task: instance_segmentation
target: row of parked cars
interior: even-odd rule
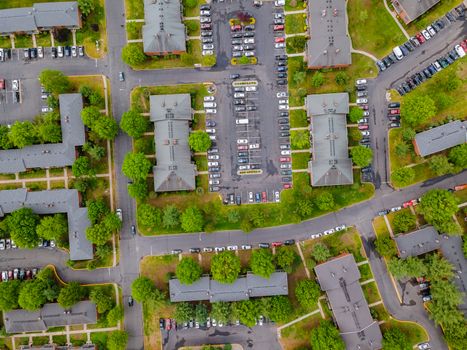
[[[332,234],[336,232],[339,232],[347,229],[347,226],[344,224],[340,225],[335,227],[336,228],[331,228],[322,232],[317,233],[315,234],[311,234],[310,237],[311,239],[315,239]]]
[[[357,105],[363,110],[363,118],[358,121],[358,128],[362,135],[362,139],[360,140],[360,144],[368,148],[370,147],[370,142],[369,135],[370,137],[369,124],[369,118],[368,95],[368,88],[366,79],[357,79],[355,83],[357,99],[356,100]]]
[[[7,59],[11,59],[11,49],[7,48],[0,48],[0,62],[3,62],[7,60]]]
[[[244,56],[249,57],[253,57],[256,55],[255,50],[255,24],[241,26],[240,24],[235,24],[230,27],[231,33],[232,57],[237,58]]]
[[[393,102],[388,104],[388,111],[387,116],[390,122],[390,128],[399,127],[400,127],[400,103],[398,102]]]
[[[185,329],[194,328],[198,329],[202,328],[219,327],[224,327],[224,323],[208,316],[205,321],[191,320],[187,321],[182,324],[178,324],[175,319],[165,318],[167,319],[161,318],[159,320],[160,331],[166,330],[165,331]],[[256,325],[262,326],[266,321],[265,317],[261,315],[256,321]],[[235,320],[234,322],[225,324],[225,326],[234,326],[232,325],[238,326],[241,324],[239,320]]]
[[[384,71],[392,65],[400,61],[406,56],[407,56],[418,47],[422,45],[427,41],[434,37],[439,32],[460,17],[464,16],[465,6],[462,4],[446,14],[444,17],[436,20],[430,25],[412,37],[407,41],[401,45],[394,48],[392,52],[381,60],[377,61],[377,65],[380,71]]]
[[[27,269],[28,270],[24,269],[16,268],[12,270],[6,270],[2,271],[1,276],[1,280],[2,282],[6,282],[12,280],[25,280],[33,278],[37,275],[38,271],[39,270],[35,268],[31,270]]]
[[[200,7],[200,27],[205,36],[202,39],[202,56],[210,55],[214,55],[214,45],[212,36],[212,27],[211,10],[211,6],[208,4],[202,4]],[[211,35],[205,35],[211,33]]]
[[[7,239],[0,239],[0,251],[3,250],[16,249],[18,248],[14,241],[9,238],[5,238]],[[39,241],[38,245],[39,249],[41,247],[49,247],[53,248],[57,245],[56,244],[54,240],[43,240],[42,237]]]
[[[414,89],[428,79],[429,79],[438,72],[447,67],[458,59],[463,57],[466,55],[467,47],[467,39],[466,39],[452,49],[445,55],[440,57],[427,66],[416,73],[409,77],[396,88],[400,95],[404,95]]]
[[[84,57],[84,46],[58,46],[56,47],[51,47],[51,58],[74,57]],[[41,46],[34,48],[23,48],[23,55],[25,60],[40,58],[44,58],[45,53],[45,49]]]

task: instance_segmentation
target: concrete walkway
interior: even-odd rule
[[[287,38],[299,36],[306,36],[307,33],[305,32],[300,33],[286,34],[285,33],[285,38]]]
[[[143,23],[146,21],[143,19],[126,19],[127,24],[129,22]]]
[[[289,110],[306,110],[306,108],[304,104],[303,106],[291,107],[290,106]]]
[[[143,39],[130,39],[132,40],[127,40],[128,43],[142,43],[143,41]]]
[[[354,53],[361,54],[366,56],[373,60],[375,62],[379,61],[378,60],[375,56],[370,53],[366,52],[367,51],[357,50],[353,48],[351,48],[351,52]]]
[[[307,9],[305,8],[306,9],[298,10],[288,11],[284,11],[285,16],[286,15],[297,14],[307,14]]]
[[[309,128],[307,127],[297,127],[293,128],[290,128],[290,131],[294,131],[305,130],[309,130]]]
[[[307,318],[318,313],[320,313],[320,311],[321,310],[317,309],[313,311],[298,318],[292,321],[277,328],[278,336],[280,339],[281,330],[290,326]]]
[[[396,14],[392,11],[390,9],[386,1],[384,0],[383,1],[383,2],[387,11],[388,11],[406,38],[409,39],[410,37],[410,36],[407,32],[403,26],[399,21],[396,16]]]
[[[183,17],[184,22],[186,20],[198,20],[198,21],[200,20],[200,16],[194,16],[192,17]]]
[[[305,52],[303,52],[301,53],[287,54],[288,57],[305,57]]]
[[[290,152],[295,153],[311,153],[312,151],[311,147],[310,149],[298,150],[293,150]]]
[[[188,35],[187,40],[201,40],[201,36],[189,36]]]

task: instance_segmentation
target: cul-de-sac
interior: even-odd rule
[[[467,350],[467,17],[467,0],[0,0],[0,350],[27,350]]]

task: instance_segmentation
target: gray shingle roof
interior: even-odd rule
[[[467,121],[456,120],[420,133],[416,134],[414,142],[416,152],[423,157],[427,156],[467,142]]]
[[[241,276],[233,284],[223,284],[211,279],[208,277],[203,277],[199,280],[191,285],[185,285],[180,283],[176,278],[169,281],[170,298],[172,302],[209,300],[210,302],[247,300],[251,297],[258,297],[280,295],[288,295],[288,285],[287,274],[284,272],[274,272],[268,279],[249,273],[245,276]]]
[[[0,173],[8,174],[26,171],[27,169],[38,168],[62,167],[72,165],[76,157],[76,152],[75,147],[85,144],[85,135],[84,126],[81,119],[81,111],[83,108],[82,96],[78,93],[59,95],[60,113],[62,136],[62,143],[50,144],[40,144],[28,146],[21,149],[0,150]]]
[[[353,184],[353,177],[352,162],[348,155],[348,143],[347,134],[346,115],[349,111],[349,98],[347,93],[335,93],[331,94],[326,94],[308,95],[306,99],[306,106],[308,115],[311,116],[311,130],[313,139],[312,142],[313,150],[312,159],[309,163],[309,167],[311,174],[311,182],[313,186],[325,186]]]
[[[39,311],[13,310],[8,312],[4,312],[4,320],[5,328],[8,333],[16,333],[27,332],[44,331],[51,327],[71,325],[92,324],[97,323],[97,314],[95,304],[88,301],[80,301],[68,310],[63,309],[58,303],[53,303],[45,304]]]
[[[310,38],[307,44],[307,63],[309,68],[318,68],[327,67],[346,66],[351,64],[351,46],[350,39],[347,34],[347,15],[346,11],[345,0],[308,0],[308,7],[309,14],[308,19],[310,26]]]
[[[191,160],[191,153],[188,142],[190,127],[189,122],[192,118],[191,99],[190,94],[175,94],[173,95],[154,95],[150,97],[150,120],[154,122],[157,165],[153,168],[154,176],[154,184],[155,192],[179,191],[184,190],[194,190],[196,187],[195,174],[196,176],[196,167]]]
[[[423,14],[439,2],[441,0],[391,0],[395,10],[405,23],[407,24],[414,20]]]
[[[365,299],[361,286],[359,283],[360,273],[352,254],[346,254],[318,265],[314,268],[322,290],[326,292],[333,313],[339,328],[342,337],[346,345],[346,349],[372,350],[381,348],[382,335],[377,321],[372,319],[367,302]]]
[[[394,238],[401,258],[406,258],[410,256],[416,256],[430,252],[439,249],[440,245],[440,237],[437,231],[431,226],[426,227],[406,234],[399,234]]]
[[[15,8],[0,10],[0,34],[6,34],[22,32],[30,33],[37,32],[42,29],[48,29],[56,27],[77,28],[81,27],[80,15],[77,2],[59,2],[41,3],[33,4],[33,7]]]
[[[185,27],[182,21],[180,0],[144,0],[145,25],[142,28],[144,52],[150,54],[162,54],[174,52],[186,52],[186,36]]]
[[[86,230],[91,224],[87,215],[87,208],[79,208],[79,196],[77,191],[73,189],[53,190],[28,192],[27,189],[18,189],[16,190],[8,190],[0,191],[0,217],[12,212],[23,207],[31,208],[36,213],[42,215],[60,213],[66,213],[68,218],[68,225],[70,252],[70,260],[87,260],[93,258],[93,247],[86,237]]]

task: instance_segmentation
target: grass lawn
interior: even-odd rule
[[[306,3],[308,2],[301,0],[286,0],[285,3],[285,11],[295,11],[302,10],[306,8]]]
[[[18,48],[29,48],[33,47],[32,35],[28,35],[24,34],[26,35],[15,35],[15,47]]]
[[[371,282],[361,286],[366,299],[369,305],[370,304],[371,304],[381,300],[376,283],[377,282]]]
[[[207,171],[208,169],[207,161],[207,157],[203,155],[197,155],[193,157],[195,161],[196,166],[198,171]]]
[[[0,190],[10,190],[22,188],[22,187],[21,183],[13,183],[11,184],[0,184]]]
[[[64,189],[65,187],[65,182],[62,180],[58,181],[51,181],[50,184],[50,188],[53,189]]]
[[[145,112],[149,112],[149,95],[170,94],[189,93],[192,98],[192,106],[195,110],[199,110],[203,109],[203,98],[208,95],[208,92],[206,86],[202,84],[183,84],[179,85],[163,86],[142,87],[138,87],[132,90],[131,95],[131,101],[132,107],[137,109],[144,113]]]
[[[371,313],[374,318],[379,320],[382,321],[388,321],[390,318],[390,316],[385,307],[384,304],[378,304],[378,305],[371,307],[370,310]]]
[[[154,155],[155,153],[155,149],[154,136],[152,135],[146,135],[139,139],[136,139],[134,143],[134,148],[135,152],[141,152],[148,155]]]
[[[310,334],[312,329],[318,326],[319,323],[322,319],[321,314],[317,313],[303,320],[283,329],[281,332],[281,337],[279,340],[284,350],[305,349],[309,349],[310,343]]]
[[[205,3],[207,1],[201,0],[197,0],[197,4],[193,7],[191,8],[186,4],[186,0],[182,0],[183,10],[183,16],[188,17],[192,17],[199,16],[199,7],[200,5]]]
[[[51,45],[51,37],[49,32],[47,30],[36,35],[36,40],[37,46],[50,47]]]
[[[417,324],[412,322],[399,321],[391,318],[391,319],[380,325],[380,327],[383,333],[388,329],[392,327],[396,327],[400,329],[407,336],[408,340],[411,345],[415,345],[422,342],[428,341],[428,336],[424,328]]]
[[[373,227],[377,238],[381,238],[385,236],[389,236],[389,231],[385,222],[384,217],[380,216],[373,218]]]
[[[364,77],[375,77],[377,74],[377,69],[372,60],[365,56],[357,54],[352,54],[352,65],[344,69],[327,69],[318,72],[324,77],[324,84],[319,87],[313,87],[312,82],[312,78],[317,72],[305,69],[305,64],[302,57],[292,57],[288,59],[289,75],[288,74],[289,81],[289,102],[291,106],[303,106],[305,95],[313,94],[343,92],[351,92],[350,98],[352,100],[354,93],[354,82],[357,78]],[[306,71],[306,77],[304,81],[298,84],[294,80],[294,74],[298,71]],[[338,73],[344,73],[347,80],[346,85],[338,85],[336,81],[336,77]]]
[[[373,278],[373,276],[371,270],[369,263],[358,266],[361,275],[360,282],[366,281],[367,280]]]
[[[144,1],[142,0],[125,0],[125,9],[126,19],[144,19]]]
[[[394,128],[389,130],[389,141],[390,161],[390,165],[392,170],[412,164],[417,164],[423,162],[423,158],[415,154],[412,143],[404,141],[402,135],[402,128]],[[409,151],[403,156],[396,154],[396,146],[405,143],[409,146]]]
[[[107,49],[107,34],[106,29],[105,4],[105,0],[97,0],[95,9],[83,22],[83,27],[76,33],[76,37],[78,45],[84,45],[85,52],[89,57],[98,59],[103,57],[106,53]],[[96,49],[96,40],[99,40],[99,50]]]
[[[131,40],[142,39],[142,28],[144,24],[143,22],[127,22],[126,25],[127,36],[128,40]]]
[[[296,14],[286,15],[285,26],[285,30],[286,34],[293,34],[306,32],[306,14],[304,13],[302,14]]]
[[[293,36],[295,37],[290,37],[286,39],[286,50],[288,54],[300,53],[305,51],[305,47],[306,43],[307,40],[305,36]]]
[[[387,11],[382,1],[378,0],[349,0],[347,8],[349,24],[349,32],[352,39],[353,48],[369,52],[380,58],[387,54],[396,46],[401,44],[407,40],[392,17]]]
[[[184,23],[186,27],[187,31],[187,36],[199,36],[200,34],[200,22],[197,20],[185,20]]]
[[[308,163],[311,157],[311,153],[293,153],[292,156],[292,169],[308,169]]]
[[[430,25],[434,20],[439,18],[446,14],[449,11],[461,3],[462,3],[462,0],[442,0],[422,16],[412,22],[407,26],[401,21],[401,22],[406,28],[407,32],[411,35],[413,35]]]
[[[204,113],[195,113],[193,119],[192,129],[195,130],[205,130],[206,126],[206,114]]]
[[[45,178],[46,174],[46,170],[42,169],[32,169],[34,170],[29,170],[25,172],[21,173],[20,173],[19,177],[20,179],[37,178]]]
[[[11,40],[9,36],[5,37],[6,36],[1,36],[0,39],[0,47],[5,48],[11,48]]]
[[[304,110],[291,110],[289,111],[290,121],[290,127],[293,128],[304,127],[308,127],[309,123],[307,119],[306,111]]]
[[[458,198],[459,199],[459,203],[462,203],[467,202],[467,189],[465,189],[458,191],[454,192],[454,196]]]

